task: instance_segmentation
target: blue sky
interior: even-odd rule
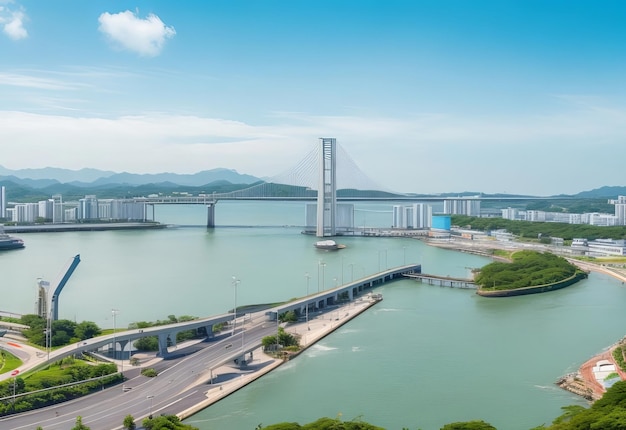
[[[266,178],[291,170],[317,143],[319,137],[334,137],[362,171],[381,186],[395,191],[426,193],[474,191],[548,195],[577,192],[607,185],[625,185],[626,123],[626,1],[531,0],[503,1],[233,0],[207,1],[0,0],[0,165],[10,169],[57,167],[72,169],[90,168],[133,173],[191,173],[221,167]]]

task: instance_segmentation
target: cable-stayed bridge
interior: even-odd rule
[[[298,163],[288,171],[267,180],[242,189],[225,193],[213,193],[209,195],[186,196],[150,197],[133,200],[149,204],[206,204],[208,209],[207,227],[215,227],[215,204],[220,200],[254,199],[258,200],[281,199],[316,200],[316,236],[334,236],[337,232],[338,207],[337,202],[338,198],[349,199],[382,196],[389,198],[399,196],[383,189],[366,175],[337,143],[335,138],[319,138],[320,143]]]
[[[290,169],[280,174],[261,182],[229,192],[202,194],[195,196],[185,195],[140,197],[131,200],[149,205],[162,204],[205,204],[208,210],[207,227],[215,227],[215,206],[219,200],[308,200],[317,202],[315,212],[309,217],[309,207],[307,207],[307,222],[314,218],[316,236],[320,237],[337,235],[339,227],[338,219],[342,218],[344,232],[353,227],[345,225],[346,219],[352,223],[353,217],[343,208],[338,209],[337,200],[354,201],[358,200],[371,201],[379,200],[398,201],[443,201],[451,198],[442,196],[420,196],[392,192],[379,185],[361,170],[343,148],[337,144],[335,138],[320,138],[318,143],[306,156]],[[482,196],[463,197],[463,200],[484,200]],[[520,198],[497,197],[496,200],[519,200]]]
[[[215,193],[210,196],[216,200],[249,199],[279,199],[316,200],[320,188],[321,164],[323,145],[317,144],[296,164],[286,171],[245,188],[227,193]],[[334,169],[336,176],[335,187],[340,198],[355,198],[383,196],[389,197],[399,195],[378,184],[362,171],[343,148],[336,143],[336,155],[334,159],[336,165]]]
[[[314,147],[296,164],[286,171],[265,180],[237,190],[219,193],[215,192],[209,195],[191,196],[176,196],[137,198],[136,201],[144,201],[151,204],[165,203],[182,204],[204,204],[211,201],[228,200],[316,200],[318,195],[322,165],[320,161],[323,157],[323,146],[318,144]],[[339,199],[361,199],[384,198],[390,199],[405,196],[403,194],[396,193],[378,184],[362,171],[342,147],[336,143],[335,165],[334,170],[336,176],[335,187]]]

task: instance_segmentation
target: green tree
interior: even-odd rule
[[[183,424],[177,416],[173,415],[162,415],[152,418],[147,418],[142,421],[142,426],[147,430],[198,430],[197,428],[190,425]]]
[[[474,421],[462,422],[456,422],[444,425],[440,430],[498,430],[494,426],[481,420],[472,420]]]
[[[279,321],[282,322],[296,322],[297,320],[297,316],[295,312],[296,311],[291,310],[284,313],[279,316]]]
[[[70,430],[90,430],[90,427],[87,426],[82,423],[82,418],[81,416],[77,416],[75,426]]]
[[[53,334],[51,338],[51,345],[54,346],[61,346],[70,343],[71,336],[66,332],[62,330],[59,331],[53,332]]]
[[[101,330],[94,322],[88,321],[84,321],[76,325],[74,332],[74,336],[82,340],[89,339],[97,336],[101,334]]]
[[[145,351],[158,351],[158,338],[155,336],[149,336],[137,340],[133,344],[138,350]]]
[[[136,425],[133,416],[129,414],[124,418],[123,425],[124,429],[129,430],[134,430],[136,429]]]

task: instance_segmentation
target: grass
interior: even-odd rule
[[[0,373],[4,373],[9,372],[17,368],[22,365],[22,361],[18,358],[10,353],[6,351],[2,351],[2,353],[0,356]]]

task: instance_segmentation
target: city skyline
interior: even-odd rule
[[[166,1],[79,2],[71,5],[27,0],[0,0],[0,92],[0,137],[3,153],[0,164],[11,170],[52,167],[76,170],[86,168],[142,174],[167,172],[189,174],[222,167],[258,177],[271,177],[289,169],[316,145],[318,137],[335,137],[370,179],[396,192],[434,193],[471,191],[538,195],[572,194],[604,186],[624,186],[621,161],[626,153],[626,106],[623,85],[626,5],[616,1],[480,2],[427,1],[355,2],[207,2],[185,7]],[[601,160],[602,165],[590,165],[589,160]]]

